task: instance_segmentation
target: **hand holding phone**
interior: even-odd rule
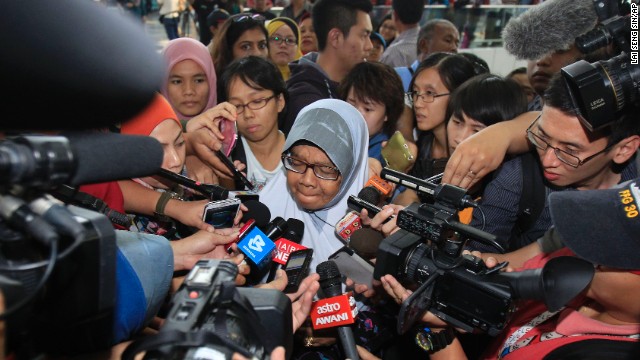
[[[203,221],[213,226],[217,229],[233,227],[235,218],[240,210],[241,201],[238,199],[227,199],[225,200],[215,201],[207,203],[204,210]]]
[[[306,249],[298,250],[291,253],[283,269],[287,273],[288,282],[284,292],[287,293],[293,293],[297,292],[300,284],[309,273],[309,269],[313,253],[313,249]]]
[[[237,127],[236,122],[224,118],[219,122],[219,127],[220,133],[224,136],[224,140],[222,142],[222,146],[221,150],[225,156],[229,156],[234,148],[238,138],[237,131]]]

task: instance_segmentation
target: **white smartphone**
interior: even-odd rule
[[[218,229],[221,228],[228,228],[234,226],[234,220],[240,210],[241,199],[236,198],[228,199],[210,202],[205,205],[203,221],[213,226]]]

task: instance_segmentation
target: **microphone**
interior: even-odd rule
[[[371,197],[374,194],[377,194],[377,201],[369,201],[375,204],[379,204],[382,199],[388,198],[391,194],[393,190],[392,185],[378,176],[374,174],[367,182],[364,187],[360,192],[359,197],[363,198],[360,194],[367,189],[366,192],[372,194]]]
[[[536,60],[543,56],[559,49],[564,49],[574,44],[576,38],[594,28],[598,20],[593,0],[554,0],[547,1],[528,10],[516,18],[510,20],[506,25],[502,33],[505,49],[511,54],[520,59]]]
[[[354,211],[351,211],[336,223],[335,228],[336,235],[342,239],[344,243],[348,245],[350,238],[354,231],[362,228],[361,220],[358,212]]]
[[[265,228],[271,216],[269,209],[265,204],[255,200],[251,200],[244,203],[248,210],[244,212],[241,221],[246,224],[240,229],[238,237],[232,242],[225,245],[225,250],[229,251],[229,249],[233,243],[237,243],[247,235],[254,227]]]
[[[360,256],[368,260],[376,258],[379,246],[384,239],[383,234],[371,228],[364,228],[357,230],[352,234],[349,246],[351,248]]]
[[[24,201],[14,196],[13,195],[0,195],[0,215],[8,224],[25,232],[41,243],[47,246],[60,239],[54,227],[47,222],[44,218],[32,211]]]
[[[69,181],[72,186],[118,180],[155,175],[161,167],[165,151],[157,140],[148,136],[125,135],[108,133],[75,132],[64,134],[69,140],[73,153],[77,159],[77,167],[74,175]]]
[[[277,216],[269,223],[268,223],[264,229],[264,232],[269,239],[275,240],[281,237],[285,232],[288,228],[288,223],[281,217]]]
[[[229,191],[223,187],[215,184],[206,184],[195,181],[189,178],[162,168],[158,171],[158,175],[166,179],[189,188],[197,191],[204,195],[212,201],[227,199],[229,196]]]
[[[334,297],[342,295],[342,276],[335,262],[331,261],[324,261],[316,266],[316,271],[320,276],[319,284],[325,296],[326,297]],[[360,360],[359,356],[357,352],[356,345],[352,330],[349,326],[338,326],[337,329],[345,357],[354,360]]]
[[[11,91],[1,97],[0,102],[7,119],[19,117],[20,121],[4,121],[2,127],[6,130],[38,130],[85,129],[106,127],[130,119],[150,103],[161,86],[165,67],[153,41],[138,22],[109,10],[93,1],[79,0],[66,0],[63,6],[56,7],[45,1],[8,2],[2,5],[7,14],[0,23],[0,33],[12,35],[2,37],[2,45],[8,49],[21,49],[10,56],[3,56],[0,60],[0,77]],[[60,121],[52,121],[51,114],[55,114]],[[24,27],[24,19],[29,19],[29,25]],[[134,161],[136,166],[142,165],[142,161]],[[96,46],[96,39],[100,39],[100,46]],[[37,106],[33,106],[33,99],[37,99]],[[30,116],[24,116],[26,108]],[[71,98],[74,105],[68,106]]]
[[[284,235],[275,242],[277,251],[277,255],[273,258],[273,262],[268,276],[266,282],[272,281],[275,277],[278,269],[281,269],[283,265],[287,262],[289,256],[292,252],[307,248],[298,244],[301,243],[304,233],[304,223],[300,220],[294,218],[290,218],[286,221],[287,225],[287,229]]]

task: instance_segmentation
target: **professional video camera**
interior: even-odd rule
[[[374,275],[376,279],[388,273],[409,286],[418,287],[402,305],[398,320],[398,331],[405,334],[427,309],[449,323],[470,332],[483,331],[494,337],[504,328],[514,308],[514,299],[535,299],[544,301],[550,310],[558,309],[572,299],[590,283],[594,272],[593,265],[581,259],[570,257],[560,257],[552,260],[542,269],[508,273],[499,271],[507,263],[488,269],[480,258],[461,254],[468,239],[495,244],[495,236],[457,222],[457,212],[466,207],[475,205],[468,197],[464,189],[444,184],[437,185],[385,168],[381,173],[382,178],[434,197],[434,204],[412,204],[398,213],[397,223],[402,229],[385,239],[379,247]]]
[[[234,281],[238,271],[237,265],[229,261],[211,260],[201,260],[194,266],[173,298],[164,325],[158,334],[140,339],[129,346],[123,355],[123,359],[133,359],[136,353],[147,351],[144,359],[202,359],[204,354],[208,354],[207,358],[230,358],[235,351],[248,358],[269,359],[272,350],[277,346],[284,346],[289,354],[293,344],[292,313],[291,302],[281,291],[270,289],[236,288]],[[267,328],[262,324],[269,324]]]
[[[617,0],[594,0],[593,5],[599,20],[599,24],[596,28],[577,38],[575,42],[578,49],[585,54],[610,46],[617,55],[605,60],[592,63],[582,60],[562,68],[561,73],[565,80],[575,106],[579,111],[582,123],[592,131],[598,130],[610,124],[615,118],[614,114],[620,114],[627,106],[639,106],[640,88],[640,68],[638,56],[638,5],[634,3],[630,5],[631,13],[621,14]]]
[[[76,167],[74,152],[67,138],[42,136],[38,137],[21,137],[0,142],[0,257],[0,284],[5,300],[5,310],[0,317],[7,320],[7,350],[20,358],[28,359],[37,357],[40,353],[54,354],[73,354],[108,347],[113,339],[113,313],[115,298],[115,233],[111,224],[105,216],[81,208],[60,206],[45,196],[44,190],[66,182],[75,175]]]

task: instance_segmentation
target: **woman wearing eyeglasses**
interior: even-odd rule
[[[269,57],[273,63],[277,65],[285,82],[290,76],[289,63],[299,59],[302,55],[301,51],[300,32],[296,23],[291,19],[283,17],[272,19],[267,25],[269,50]]]
[[[315,269],[317,264],[326,260],[344,244],[336,237],[334,225],[347,213],[347,199],[349,195],[356,195],[362,188],[368,178],[368,131],[364,120],[358,110],[348,103],[334,99],[326,99],[314,102],[301,110],[286,140],[282,154],[282,159],[285,170],[277,174],[260,193],[260,201],[268,206],[273,216],[280,216],[285,219],[294,218],[304,221],[305,227],[302,245],[315,249],[310,269]]]
[[[266,59],[254,56],[250,56],[232,62],[223,74],[221,80],[230,103],[235,106],[237,114],[236,124],[238,129],[239,139],[230,157],[236,161],[239,169],[241,164],[246,164],[246,176],[254,186],[254,190],[260,191],[275,174],[281,171],[282,163],[280,158],[285,141],[285,136],[278,128],[278,118],[285,108],[288,96],[285,83],[275,65]],[[242,183],[235,183],[235,189],[244,189]]]
[[[447,53],[435,53],[423,60],[416,70],[410,84],[407,99],[413,106],[417,129],[419,133],[417,142],[418,150],[418,158],[410,172],[410,175],[423,179],[442,173],[449,156],[449,147],[447,139],[446,120],[451,116],[447,111],[451,93],[475,74],[473,64],[466,58],[460,55]],[[393,202],[402,205],[407,205],[420,200],[414,190],[406,189],[395,198]],[[421,199],[427,201],[430,199]]]

